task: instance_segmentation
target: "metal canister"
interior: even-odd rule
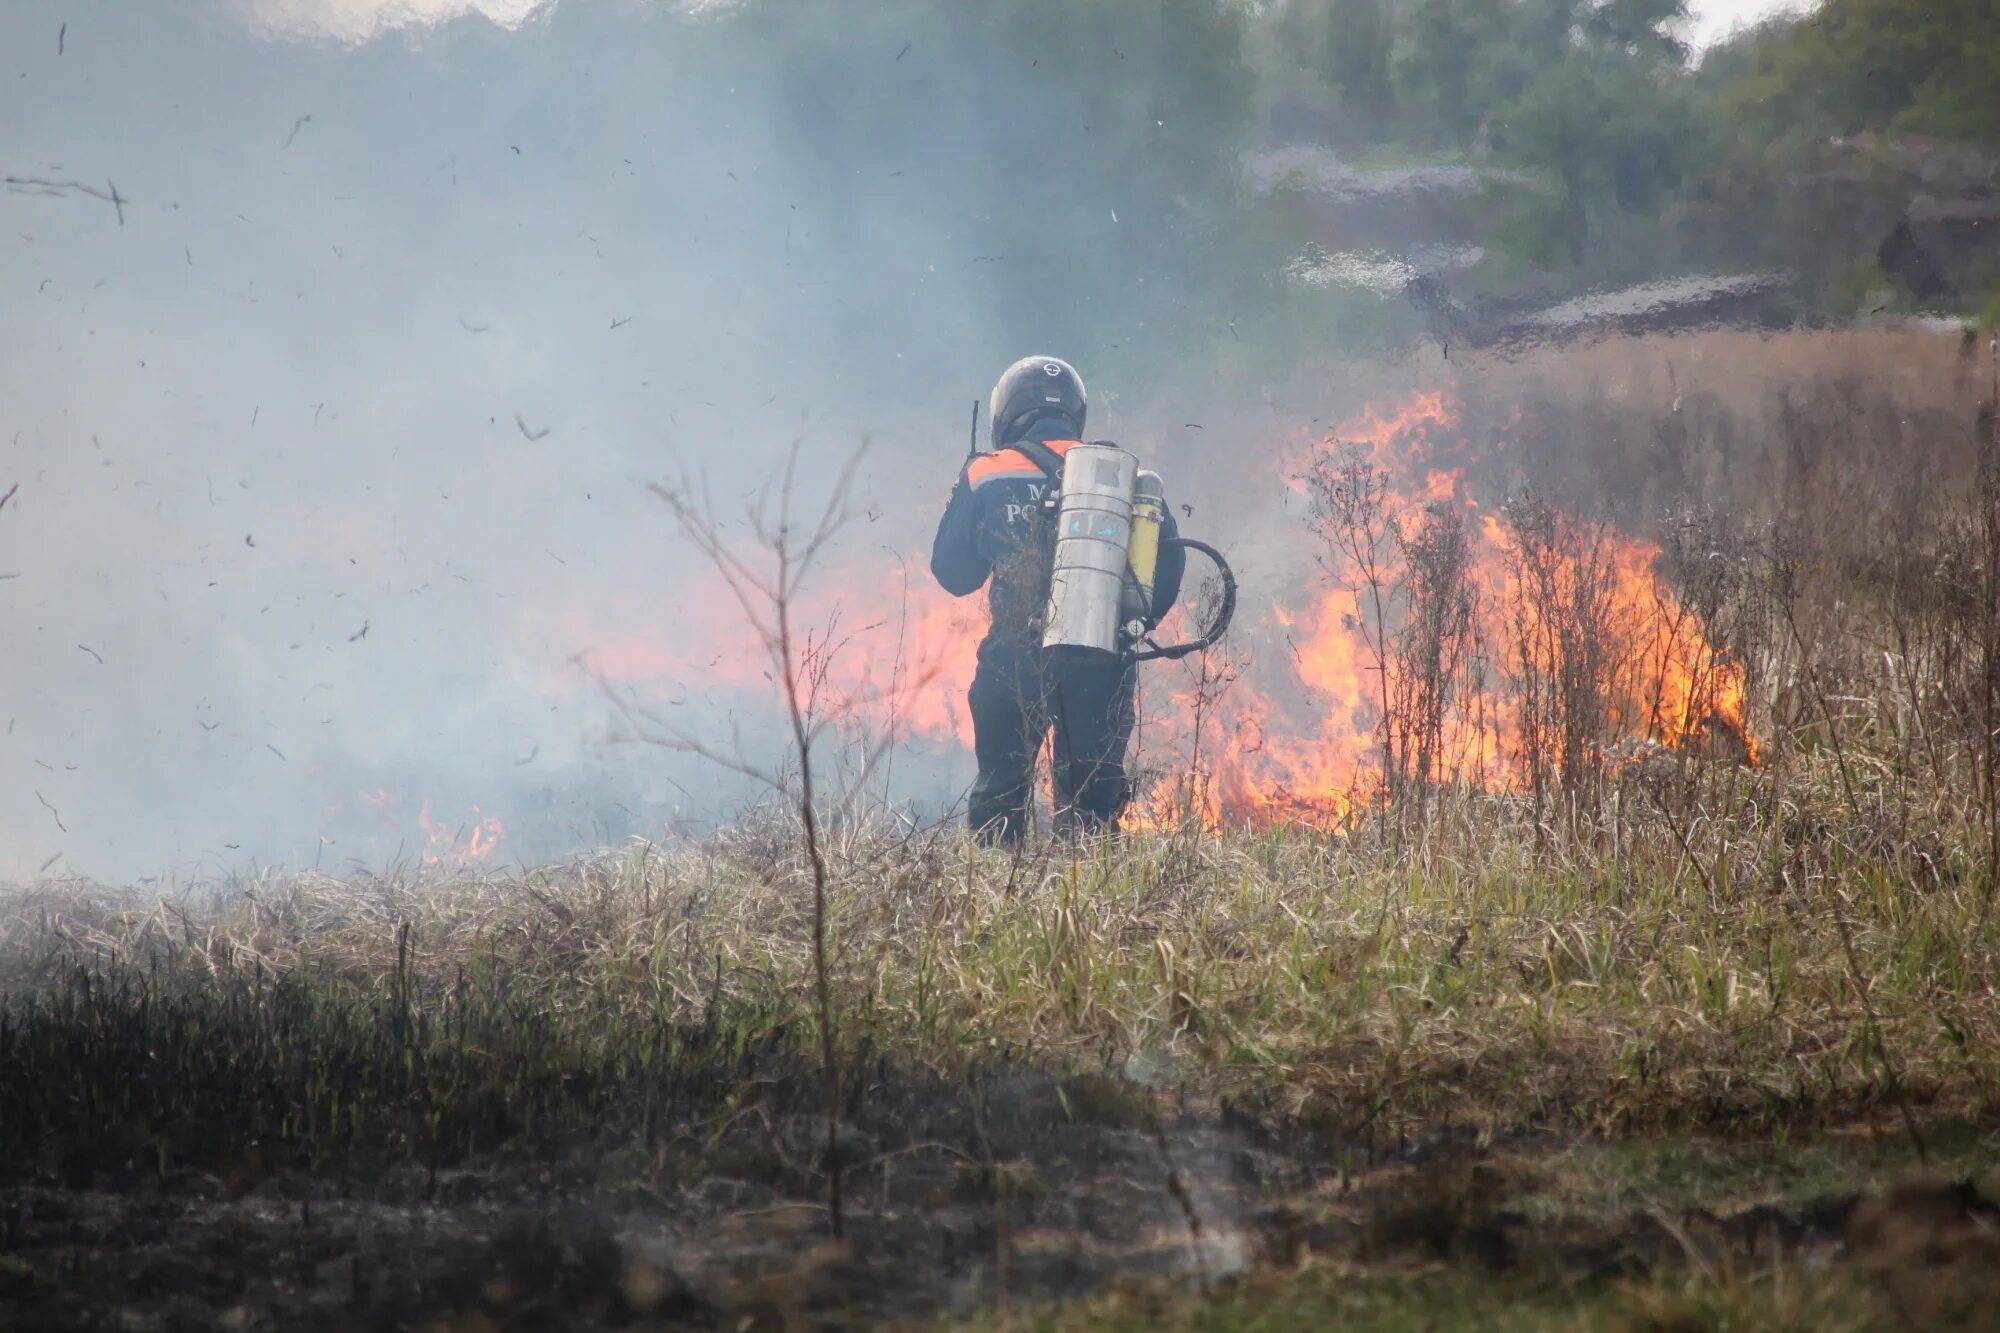
[[[1118,651],[1133,520],[1133,498],[1138,459],[1127,451],[1106,443],[1073,446],[1065,456],[1049,604],[1043,640],[1044,647],[1071,647],[1113,653]]]
[[[1139,470],[1135,478],[1132,518],[1132,532],[1128,552],[1128,570],[1123,615],[1123,629],[1127,639],[1137,641],[1151,626],[1156,569],[1161,533],[1165,514],[1162,483],[1158,474],[1148,470]]]

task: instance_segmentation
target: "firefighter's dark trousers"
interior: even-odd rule
[[[977,670],[969,694],[979,771],[969,799],[971,828],[984,840],[1015,844],[1026,834],[1032,801],[1035,760],[1043,740],[1053,728],[1052,759],[1057,833],[1085,831],[1114,824],[1128,797],[1124,755],[1134,726],[1135,667],[1122,658],[1070,649],[1045,650],[1037,643],[993,635],[980,644]]]

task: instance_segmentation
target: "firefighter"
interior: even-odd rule
[[[1086,411],[1086,388],[1074,368],[1056,357],[1030,356],[1007,368],[991,393],[989,417],[993,450],[970,458],[958,477],[934,541],[931,571],[948,593],[964,597],[989,584],[990,627],[977,652],[978,667],[967,698],[974,724],[978,774],[968,803],[971,828],[985,841],[1015,844],[1027,833],[1035,757],[1051,728],[1057,831],[1067,833],[1113,826],[1129,795],[1124,758],[1134,724],[1135,665],[1109,654],[1085,662],[1051,655],[1041,646],[1053,561],[1055,513],[1048,501],[1059,493],[1063,457],[1082,437]],[[1153,618],[1156,623],[1177,600],[1185,562],[1179,549],[1164,543],[1155,574]],[[1168,540],[1178,535],[1169,511],[1161,535]]]

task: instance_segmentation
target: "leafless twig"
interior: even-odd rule
[[[67,829],[57,809],[37,790],[35,794],[39,803],[50,811],[58,827],[62,832],[67,833]]]
[[[9,175],[0,178],[0,184],[6,185],[11,192],[55,196],[62,196],[72,191],[115,204],[120,227],[124,225],[123,205],[127,201],[120,193],[114,183],[107,178],[107,189],[102,190],[75,180],[57,180]]]
[[[817,517],[801,523],[793,516],[802,447],[795,442],[775,483],[766,486],[749,508],[749,548],[728,537],[705,478],[683,476],[679,485],[651,487],[669,508],[682,533],[720,575],[765,652],[780,690],[799,768],[798,806],[813,881],[812,950],[825,1096],[828,1203],[832,1231],[837,1240],[844,1231],[838,1134],[840,1079],[826,940],[829,873],[820,829],[813,775],[813,744],[828,719],[819,707],[833,636],[831,628],[816,642],[810,630],[801,636],[795,621],[800,591],[848,516],[847,502],[862,455],[858,449],[841,468]],[[739,745],[733,755],[715,749],[676,725],[668,742],[785,791],[784,781],[744,756]]]

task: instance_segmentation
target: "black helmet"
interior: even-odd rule
[[[998,447],[1025,437],[1029,429],[1042,420],[1051,417],[1079,436],[1085,423],[1086,391],[1080,376],[1069,364],[1056,357],[1036,355],[1017,361],[1004,372],[992,391],[989,407],[993,444]]]

